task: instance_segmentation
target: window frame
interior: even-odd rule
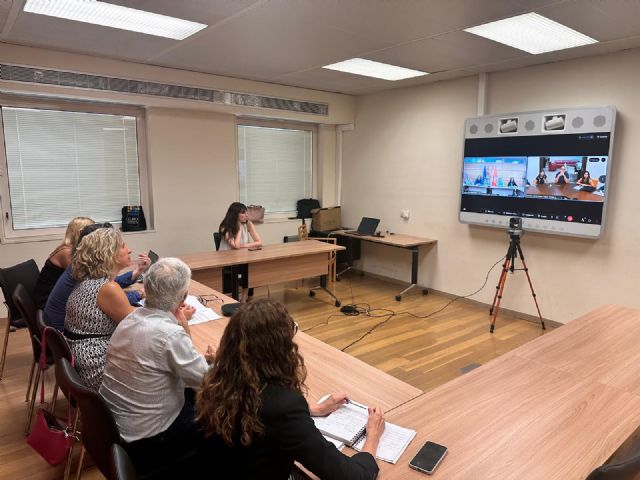
[[[147,111],[143,106],[124,104],[83,101],[60,98],[25,96],[0,93],[0,110],[6,107],[17,108],[29,108],[43,110],[49,110],[129,116],[136,118],[136,136],[138,155],[138,174],[140,190],[140,198],[147,222],[148,231],[153,229],[153,211],[147,151],[147,136],[146,132],[147,116]],[[0,113],[0,213],[2,217],[2,224],[0,228],[0,244],[19,243],[60,239],[64,234],[66,227],[55,227],[24,230],[14,230],[13,228],[8,169],[4,132],[4,116]],[[111,222],[118,227],[122,223],[118,222]]]
[[[317,124],[313,123],[298,122],[274,119],[267,119],[251,117],[236,117],[235,133],[237,189],[237,201],[240,201],[240,173],[239,164],[240,160],[239,155],[240,153],[238,145],[238,127],[242,126],[292,130],[301,130],[311,132],[312,137],[311,142],[312,149],[311,154],[311,177],[312,198],[317,198],[318,192],[318,133],[319,129]],[[291,212],[277,213],[265,213],[265,223],[276,222],[290,219],[296,214],[295,210]]]

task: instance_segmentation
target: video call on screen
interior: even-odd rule
[[[532,136],[496,137],[465,140],[461,210],[467,212],[526,217],[583,223],[601,224],[603,208],[607,186],[606,179],[609,158],[610,132],[563,134]],[[589,172],[592,184],[586,187],[577,184],[585,171]],[[556,179],[561,175],[565,177],[557,184]],[[537,181],[538,176],[543,182]]]

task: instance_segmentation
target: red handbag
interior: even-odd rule
[[[51,465],[58,465],[64,461],[73,445],[75,437],[71,423],[71,406],[69,406],[69,415],[67,420],[59,419],[52,413],[43,408],[39,408],[37,413],[36,422],[31,431],[26,442],[35,450]],[[40,368],[46,365],[46,331],[52,327],[47,327],[43,333],[41,345]],[[44,403],[44,374],[42,374],[41,395],[41,403]],[[74,362],[72,357],[72,367]]]

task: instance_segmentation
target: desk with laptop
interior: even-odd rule
[[[380,220],[375,218],[367,217],[363,217],[356,231],[352,231],[339,230],[331,233],[331,235],[342,236],[348,239],[347,250],[347,258],[348,266],[347,270],[342,271],[339,275],[353,267],[354,261],[353,250],[354,252],[356,242],[364,241],[410,250],[412,254],[411,279],[410,285],[394,297],[399,302],[404,295],[418,285],[419,247],[424,245],[435,244],[436,240],[423,237],[419,237],[401,234],[376,235],[376,230],[379,224]],[[426,288],[422,290],[425,295],[428,292]]]

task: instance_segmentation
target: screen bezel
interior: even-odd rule
[[[607,133],[609,137],[609,148],[607,153],[606,184],[605,196],[603,202],[600,224],[581,223],[537,218],[523,217],[523,229],[530,231],[595,239],[603,235],[605,228],[606,222],[611,180],[616,111],[614,106],[606,107],[582,108],[548,111],[526,112],[469,118],[465,122],[465,131],[462,144],[462,158],[460,168],[458,218],[461,223],[471,224],[504,229],[508,228],[509,218],[513,215],[508,215],[463,211],[463,184],[465,160],[465,146],[467,140],[483,138],[490,138],[549,135],[560,135],[588,133]],[[541,120],[550,114],[557,115],[565,115],[567,122],[564,129],[555,131],[546,131]],[[580,128],[575,128],[570,125],[571,120],[577,117],[594,119],[597,115],[603,115],[606,120],[603,126],[595,127],[587,122]],[[499,128],[500,120],[506,118],[518,118],[518,130],[514,132],[500,133]],[[492,133],[479,133],[473,136],[469,133],[471,125],[484,126],[491,125]],[[540,127],[527,132],[522,130],[527,121],[532,121]]]

